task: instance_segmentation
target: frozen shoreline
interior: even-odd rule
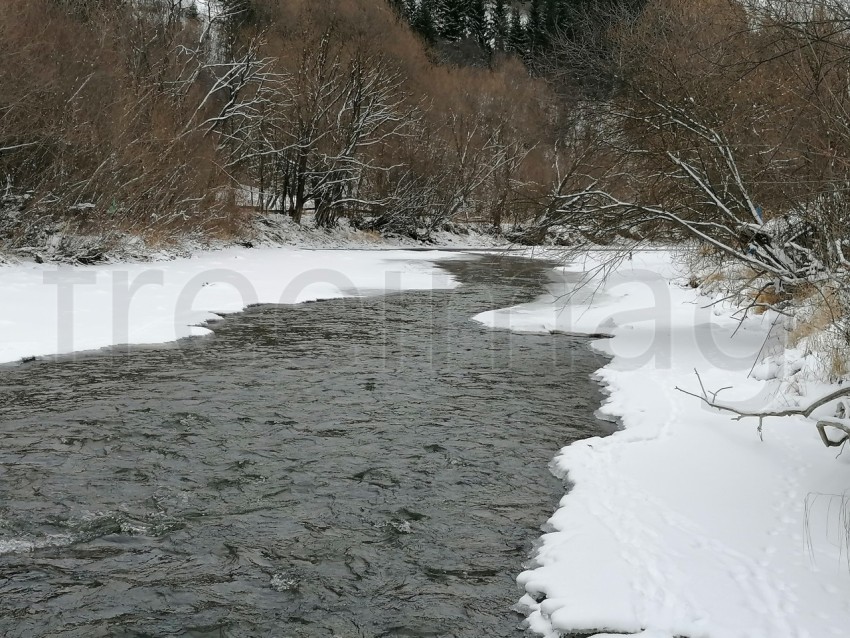
[[[531,629],[550,638],[562,632],[624,632],[659,638],[687,637],[796,638],[846,635],[850,620],[850,568],[847,563],[846,490],[850,482],[850,459],[822,446],[813,423],[800,418],[766,419],[763,443],[758,438],[755,419],[739,421],[702,407],[698,400],[675,390],[675,386],[698,391],[696,368],[709,390],[733,385],[721,397],[754,405],[789,405],[799,398],[780,391],[779,381],[754,378],[767,376],[752,363],[770,353],[791,359],[800,354],[782,350],[781,337],[769,314],[749,317],[739,329],[732,308],[714,304],[687,285],[667,253],[639,253],[606,281],[578,288],[579,273],[598,264],[593,259],[562,269],[565,280],[536,302],[480,315],[476,319],[488,326],[530,332],[559,331],[613,336],[592,345],[613,358],[597,375],[610,394],[602,408],[603,414],[620,419],[625,427],[609,437],[588,439],[562,449],[552,467],[575,484],[550,520],[531,567],[518,577]],[[807,380],[803,369],[795,384],[810,399],[821,395],[827,387]]]
[[[431,262],[455,258],[451,253],[510,250],[504,238],[477,224],[456,225],[454,231],[435,231],[432,245],[409,238],[389,238],[351,228],[344,219],[331,230],[316,227],[310,214],[298,225],[287,215],[272,214],[258,217],[241,241],[195,240],[188,238],[162,249],[147,246],[139,237],[128,237],[104,262],[91,265],[64,262],[61,255],[43,248],[0,256],[0,364],[34,358],[95,350],[111,346],[161,344],[212,333],[203,324],[256,303],[289,303],[414,289],[439,289],[455,287],[453,280]],[[74,239],[85,244],[85,236]]]
[[[84,266],[26,263],[0,267],[0,290],[4,294],[0,313],[0,364],[31,358],[73,353],[126,344],[160,344],[212,332],[202,324],[256,303],[289,303],[408,290],[453,288],[457,283],[432,262],[453,258],[452,252],[391,250],[311,250],[279,248],[233,248],[202,252],[190,257],[161,261]]]

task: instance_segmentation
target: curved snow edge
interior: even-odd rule
[[[578,274],[592,267],[594,259],[565,271],[565,280],[535,302],[479,315],[474,319],[490,327],[529,332],[611,333],[613,339],[591,343],[613,359],[597,373],[609,395],[602,407],[604,414],[621,418],[623,429],[605,438],[584,439],[562,449],[553,462],[556,472],[568,475],[573,486],[549,521],[529,567],[517,579],[526,592],[519,605],[527,610],[530,630],[551,638],[568,632],[621,632],[660,637],[763,638],[844,635],[850,619],[850,572],[841,558],[848,545],[847,530],[838,513],[849,503],[843,494],[850,474],[848,460],[825,454],[815,429],[795,419],[776,419],[765,426],[765,442],[758,440],[755,425],[704,409],[699,401],[674,389],[699,390],[693,370],[698,368],[707,389],[726,387],[725,400],[763,404],[772,400],[793,401],[793,397],[775,396],[776,382],[761,381],[749,375],[754,363],[767,355],[791,357],[770,315],[751,317],[739,326],[732,307],[711,303],[683,282],[670,254],[649,252],[621,265],[606,281],[577,288]]]
[[[403,290],[452,289],[459,284],[432,262],[460,257],[455,253],[410,251],[302,250],[287,248],[232,248],[161,262],[88,266],[62,266],[31,263],[0,267],[0,287],[3,303],[0,307],[0,362],[12,362],[30,358],[95,350],[111,346],[129,344],[161,344],[212,332],[202,325],[260,302],[288,304],[315,300],[396,292]]]

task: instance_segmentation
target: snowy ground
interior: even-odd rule
[[[0,362],[12,362],[26,358],[91,350],[113,345],[162,343],[211,332],[201,324],[218,318],[219,314],[236,312],[255,303],[287,303],[411,289],[454,288],[455,282],[431,262],[454,257],[452,253],[440,252],[329,250],[306,250],[279,248],[234,248],[200,253],[194,257],[132,264],[111,264],[86,267],[28,263],[0,266]]]
[[[767,376],[763,366],[750,373],[754,362],[772,353],[775,360],[798,355],[783,349],[784,329],[772,328],[775,316],[752,316],[740,328],[728,306],[713,305],[682,280],[667,253],[638,253],[605,282],[578,287],[579,273],[599,263],[592,259],[560,270],[565,281],[552,286],[552,294],[532,303],[475,317],[485,325],[521,331],[550,331],[611,334],[614,338],[594,341],[592,345],[614,358],[598,375],[610,395],[601,412],[621,419],[624,429],[609,437],[586,440],[562,449],[552,468],[575,484],[549,522],[534,562],[518,579],[528,593],[523,599],[532,630],[551,637],[563,632],[637,633],[655,638],[687,637],[810,638],[850,635],[850,571],[847,530],[850,459],[822,446],[812,422],[797,418],[766,420],[762,443],[753,419],[737,421],[702,406],[697,399],[676,391],[676,385],[698,392],[697,368],[709,390],[733,385],[720,398],[758,406],[809,402],[787,391],[789,384],[755,379]],[[808,380],[798,364],[793,386],[812,399],[822,395],[825,388]]]

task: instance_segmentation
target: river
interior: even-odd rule
[[[227,637],[522,636],[521,616],[512,609],[521,594],[514,581],[566,487],[548,472],[548,461],[568,442],[609,431],[592,416],[602,397],[590,374],[605,363],[580,337],[493,332],[470,320],[478,312],[529,301],[541,293],[552,269],[545,263],[503,256],[439,262],[463,284],[452,291],[414,292],[286,306],[257,306],[214,324],[215,335],[168,347],[119,349],[4,367],[0,379],[0,636],[204,636]]]

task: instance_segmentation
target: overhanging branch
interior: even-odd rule
[[[815,400],[804,407],[759,411],[743,410],[717,401],[717,396],[722,389],[714,392],[710,396],[703,383],[699,373],[694,370],[700,385],[701,393],[697,394],[676,386],[676,390],[693,397],[700,399],[705,405],[723,411],[730,412],[736,415],[735,420],[740,420],[744,418],[759,418],[758,432],[761,437],[762,432],[763,420],[769,417],[803,416],[808,419],[815,410],[835,400],[850,396],[850,386],[840,388]],[[842,401],[839,406],[837,416],[819,419],[816,426],[822,441],[828,447],[833,447],[841,445],[850,438],[850,420],[847,416],[848,411],[846,402]],[[826,427],[836,428],[846,434],[837,441],[830,440],[826,433]]]

